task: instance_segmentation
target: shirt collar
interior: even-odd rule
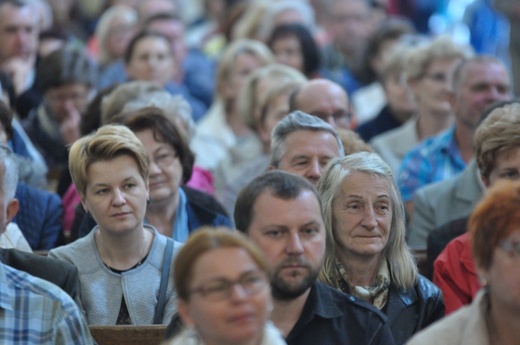
[[[11,310],[15,310],[13,305],[14,301],[15,293],[13,286],[10,284],[10,280],[8,281],[7,273],[5,268],[5,264],[0,262],[0,309]]]

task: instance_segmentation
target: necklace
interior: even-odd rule
[[[147,251],[148,247],[149,233],[146,229],[143,229],[143,244],[141,247],[140,260],[136,264],[131,267],[127,269],[122,270],[114,268],[107,264],[106,262],[109,257],[110,250],[106,247],[106,243],[103,240],[102,232],[98,230],[98,238],[100,247],[103,249],[105,253],[104,258],[102,257],[102,261],[105,266],[108,269],[114,272],[119,273],[125,272],[136,268],[140,266],[146,259],[148,255]],[[111,258],[110,261],[114,261]],[[100,256],[103,256],[101,254],[100,252]]]

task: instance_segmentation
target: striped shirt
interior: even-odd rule
[[[33,276],[0,263],[0,344],[7,344],[94,344],[87,324],[78,306],[67,294],[54,284]]]

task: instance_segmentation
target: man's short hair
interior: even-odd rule
[[[71,83],[79,83],[84,84],[90,88],[95,86],[97,81],[97,67],[90,59],[84,50],[74,47],[65,47],[53,52],[42,60],[38,68],[37,77],[37,83],[40,90],[44,93],[50,89],[62,86]]]
[[[272,152],[270,164],[277,169],[281,160],[281,159],[285,152],[285,142],[288,135],[296,131],[303,130],[314,131],[316,132],[321,131],[328,132],[334,136],[337,142],[339,149],[338,156],[344,156],[344,149],[340,137],[334,128],[324,121],[316,116],[310,115],[304,112],[298,110],[292,112],[278,123],[274,128],[271,137],[271,146]]]
[[[316,197],[320,206],[320,211],[323,217],[321,199],[316,189],[312,184],[302,177],[291,173],[279,170],[273,170],[265,173],[256,178],[242,189],[238,196],[234,212],[234,218],[236,227],[240,232],[248,233],[251,222],[254,216],[253,211],[255,203],[259,196],[266,192],[270,193],[273,196],[283,200],[291,200],[296,198],[305,191],[311,191]]]
[[[452,77],[452,88],[453,92],[458,93],[460,90],[460,86],[465,82],[466,76],[466,70],[468,66],[475,64],[487,64],[485,65],[494,64],[499,65],[505,67],[503,62],[499,59],[493,56],[487,55],[478,55],[464,59],[458,63],[454,69]]]

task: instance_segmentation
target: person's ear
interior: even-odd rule
[[[6,215],[7,219],[6,220],[6,224],[12,221],[12,220],[16,215],[18,211],[19,207],[19,202],[18,200],[14,198],[15,199],[10,200],[6,208]]]
[[[269,165],[268,170],[269,171],[273,171],[278,169],[274,166],[272,165]]]
[[[179,298],[178,303],[178,311],[182,321],[185,326],[190,327],[194,325],[194,322],[189,312],[189,307],[187,302]]]

